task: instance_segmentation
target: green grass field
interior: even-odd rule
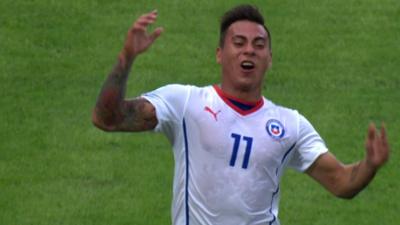
[[[219,82],[219,68],[215,61],[215,50],[218,40],[218,21],[224,11],[242,1],[162,1],[46,0],[15,1],[1,0],[0,5],[0,127],[0,225],[137,225],[170,224],[170,215],[173,163],[171,148],[163,135],[149,133],[104,133],[91,125],[91,111],[102,83],[114,64],[128,28],[139,15],[156,8],[159,12],[158,25],[165,27],[165,32],[149,52],[137,60],[128,84],[130,97],[169,83],[188,83],[200,86]],[[309,119],[320,133],[333,153],[346,164],[359,160],[364,156],[364,139],[369,122],[386,122],[392,149],[391,159],[368,188],[351,201],[336,199],[307,176],[289,170],[283,180],[280,216],[283,225],[399,225],[400,194],[399,157],[400,139],[400,0],[353,0],[319,1],[260,0],[250,2],[260,6],[272,33],[273,45],[273,68],[267,75],[264,91],[266,97],[282,105],[297,109]]]

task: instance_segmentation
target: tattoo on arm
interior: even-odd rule
[[[102,129],[110,131],[138,131],[153,129],[157,123],[154,107],[147,100],[140,98],[128,101],[124,100],[128,77],[133,60],[134,59],[128,60],[121,54],[117,63],[105,82],[104,83],[99,95],[94,112],[93,120],[96,126]]]
[[[124,101],[123,112],[123,120],[119,126],[119,130],[124,131],[141,131],[153,129],[157,124],[157,119],[155,109],[152,104],[143,98],[139,98],[129,101]]]

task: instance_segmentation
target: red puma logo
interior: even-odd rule
[[[212,114],[215,120],[218,121],[217,116],[217,114],[221,112],[221,110],[217,111],[219,112],[214,112],[210,107],[206,106],[205,106],[204,110]]]

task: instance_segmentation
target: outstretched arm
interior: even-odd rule
[[[330,153],[322,154],[307,171],[308,174],[324,186],[329,191],[339,197],[344,198],[353,198],[370,183],[378,170],[382,166],[386,163],[389,157],[389,147],[384,126],[383,124],[379,135],[374,124],[370,124],[368,131],[368,135],[366,139],[366,157],[361,161],[357,163],[349,165],[344,165],[340,162]]]
[[[154,107],[150,102],[142,98],[138,98],[131,100],[125,100],[125,93],[128,76],[133,63],[136,57],[140,54],[146,51],[161,34],[163,30],[162,28],[156,28],[152,34],[147,33],[147,27],[155,22],[157,17],[157,11],[153,11],[139,17],[134,23],[133,26],[129,29],[123,50],[120,52],[117,63],[112,71],[104,83],[97,100],[96,106],[93,111],[92,120],[95,126],[106,131],[142,131],[154,128],[157,124],[157,120]]]

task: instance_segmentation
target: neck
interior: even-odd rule
[[[228,96],[230,96],[241,100],[247,102],[253,103],[259,101],[262,97],[261,92],[261,88],[250,88],[248,89],[244,88],[242,89],[233,87],[228,85],[224,85],[224,83],[218,85],[224,93]]]

